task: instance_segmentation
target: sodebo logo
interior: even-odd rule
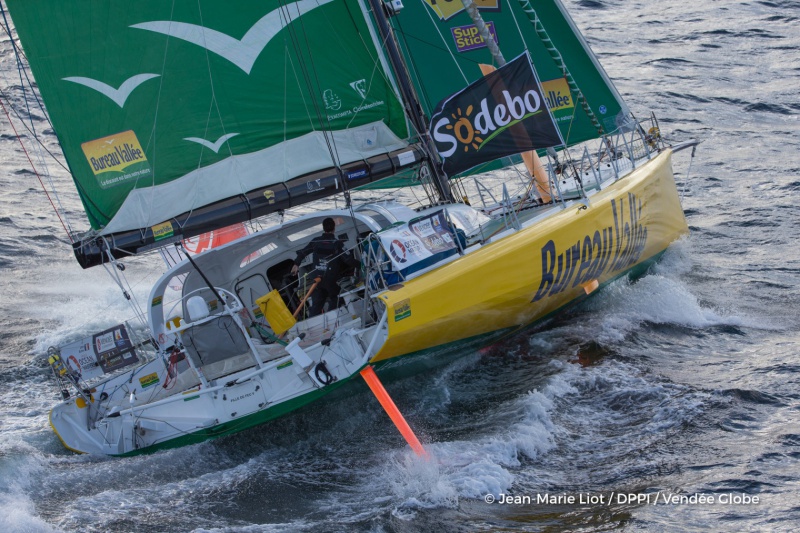
[[[496,136],[512,126],[532,116],[542,112],[540,95],[534,90],[529,90],[521,96],[513,96],[505,89],[502,93],[502,101],[498,103],[490,110],[487,97],[480,101],[480,110],[471,118],[475,106],[469,105],[464,114],[459,107],[456,113],[442,117],[435,122],[433,129],[433,137],[437,144],[437,148],[441,157],[445,158],[454,154],[459,147],[463,145],[465,153],[471,148],[479,150]],[[445,150],[439,147],[445,145]]]

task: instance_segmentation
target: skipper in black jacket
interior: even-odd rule
[[[312,303],[309,316],[315,316],[323,311],[326,302],[330,302],[330,309],[336,309],[340,287],[337,283],[343,266],[357,267],[360,263],[349,253],[345,253],[343,241],[336,238],[335,233],[335,221],[331,218],[325,218],[322,223],[323,234],[312,239],[305,247],[298,251],[291,271],[293,275],[297,275],[300,264],[306,256],[313,253],[314,270],[310,277],[320,277],[321,281],[317,286],[312,296]]]

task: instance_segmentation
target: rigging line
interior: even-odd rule
[[[334,148],[333,137],[332,133],[325,129],[326,121],[330,130],[330,124],[327,120],[327,115],[323,121],[323,116],[320,110],[317,98],[313,97],[314,93],[314,87],[299,44],[299,37],[295,28],[295,24],[289,24],[287,21],[288,32],[297,55],[298,59],[305,82],[311,96],[313,107],[320,125],[332,163],[337,170],[342,185],[346,189],[339,162],[338,153]],[[311,65],[311,69],[314,73],[318,88],[321,87],[319,80],[316,76],[316,72],[310,52],[311,48],[309,45],[308,37],[305,27],[303,17],[298,16],[298,21],[306,42],[306,49],[309,53]],[[286,13],[287,20],[291,22],[287,5],[281,0],[281,10]]]
[[[367,6],[368,2],[365,0],[357,0],[361,16],[359,19],[364,21],[367,28],[366,39],[364,33],[359,33],[362,44],[369,55],[373,58],[371,50],[374,48],[377,58],[381,65],[381,75],[388,89],[387,93],[395,98],[397,102],[401,104],[401,113],[404,108],[404,103],[400,87],[400,80],[396,78],[392,70],[391,61],[386,52],[382,47],[379,37],[380,32],[375,24],[369,22],[372,16],[371,11],[371,3]],[[409,126],[410,118],[407,114],[403,112],[403,124],[406,129],[406,136],[405,140],[409,139]]]
[[[134,308],[134,312],[139,319],[143,321],[145,328],[148,328],[146,319],[140,318],[147,316],[141,309],[141,305],[135,295],[133,289],[150,278],[153,274],[160,278],[161,270],[154,267],[148,271],[137,281],[133,285],[129,282],[123,270],[120,278],[125,282],[124,284],[130,292],[131,296],[139,308],[140,309]],[[108,271],[108,265],[109,263],[115,266],[120,263],[113,257],[112,260],[107,263],[103,263],[104,268]],[[125,291],[125,287],[117,280],[118,286]],[[108,242],[105,237],[101,237],[104,243],[108,246]],[[118,280],[120,275],[115,273]],[[115,276],[111,276],[113,280]],[[110,308],[110,305],[105,308]]]
[[[422,207],[423,203],[418,197],[414,188],[412,187],[410,191],[416,203]],[[427,190],[425,185],[422,185],[423,189],[428,197],[428,201],[430,201],[431,197],[430,192]]]
[[[4,23],[3,27],[8,35],[13,49],[20,80],[20,88],[30,122],[30,128],[18,112],[11,104],[11,100],[6,96],[9,106],[20,121],[36,141],[35,145],[37,158],[55,196],[60,212],[65,215],[62,224],[66,223],[69,233],[73,232],[70,222],[66,216],[66,212],[59,196],[42,150],[48,153],[59,165],[64,166],[45,146],[36,132],[28,97],[28,88],[36,101],[43,116],[52,129],[52,124],[49,115],[45,110],[31,81],[28,76],[27,59],[21,49],[17,44],[11,32],[10,27],[3,4],[0,1],[0,9]],[[23,73],[25,78],[23,82]]]
[[[8,103],[11,110],[28,132],[47,154],[64,170],[69,173],[70,172],[69,168],[60,161],[57,155],[52,152],[42,141],[40,137],[33,132],[28,126],[25,120],[13,106],[10,99],[4,90],[0,87],[0,98],[4,99]]]
[[[326,114],[324,119],[317,98],[314,97],[315,91],[310,72],[314,72],[314,79],[317,83],[316,90],[322,87],[317,77],[307,33],[305,30],[304,18],[298,16],[295,24],[290,24],[287,22],[288,33],[299,63],[306,87],[308,88],[311,98],[312,106],[315,112],[330,154],[331,155],[332,163],[338,167],[338,159],[334,154],[331,145],[331,141],[328,136],[331,127]],[[305,39],[305,50],[308,54],[311,67],[309,68],[307,64],[307,60],[303,58],[303,50],[300,45],[300,36],[295,27],[297,25],[301,26],[302,34]],[[290,23],[292,20],[289,13],[289,6],[282,1],[280,9],[286,13],[286,18]]]
[[[381,33],[385,33],[381,46],[385,53],[392,57],[388,46],[390,38],[392,42],[392,50],[398,57],[399,64],[392,60],[400,91],[406,95],[401,100],[405,111],[410,132],[415,133],[419,145],[429,162],[422,166],[430,170],[426,175],[433,187],[438,192],[437,197],[444,199],[452,197],[452,193],[449,188],[447,176],[443,174],[439,175],[437,170],[438,166],[436,152],[430,134],[423,106],[406,63],[402,59],[403,52],[393,27],[389,20],[384,17],[379,17],[373,13],[376,19],[382,20],[382,25],[386,25],[386,31],[381,30]],[[436,201],[426,189],[432,204]],[[405,72],[405,81],[401,81],[401,72]],[[418,129],[417,122],[423,131]],[[439,185],[440,177],[443,182]],[[372,1],[369,6],[374,6]],[[373,7],[369,8],[374,11]]]
[[[383,62],[382,54],[379,52],[377,57],[372,59],[376,64],[375,68],[380,74],[381,79],[386,85],[392,87],[388,91],[389,94],[395,96],[398,101],[402,102],[402,98],[400,97],[399,92],[394,85],[394,80],[390,79],[384,68],[377,68],[378,63],[383,67],[384,63]],[[360,35],[361,41],[368,53],[372,56],[367,45],[367,41]],[[374,77],[374,72],[370,81],[370,82],[371,84]]]
[[[159,78],[159,85],[153,117],[153,122],[149,137],[144,148],[146,154],[151,145],[153,145],[151,154],[150,165],[152,170],[150,187],[151,199],[155,195],[156,177],[156,153],[155,138],[162,93],[164,82],[164,75],[166,71],[166,65],[169,46],[171,37],[167,33],[164,49],[161,72]],[[175,4],[175,0],[173,0],[169,18],[170,23],[173,23]],[[137,176],[131,191],[137,189],[140,177]],[[143,238],[146,231],[140,228],[140,232]],[[153,201],[149,202],[152,210]]]
[[[218,118],[220,122],[220,126],[225,136],[227,132],[216,95],[213,73],[211,67],[211,62],[209,54],[209,47],[204,46],[210,85],[212,97],[206,125],[206,130],[205,134],[207,135],[211,117],[211,108],[216,108]],[[198,1],[198,12],[200,16],[200,20],[201,26],[204,26],[203,18],[199,0]],[[228,149],[229,156],[233,157],[232,149],[230,144],[227,140],[225,143]],[[206,35],[206,31],[202,33],[204,40]],[[243,190],[243,194],[247,192]]]
[[[424,10],[427,14],[431,23],[436,30],[442,41],[444,48],[449,54],[451,58],[461,74],[466,84],[469,84],[469,81],[462,69],[455,55],[452,50],[448,45],[447,41],[444,36],[440,28],[436,23],[432,15],[431,10],[426,8],[425,6]],[[398,18],[398,25],[400,25],[400,22]],[[473,60],[473,63],[479,63]],[[404,31],[402,35],[406,35]]]
[[[520,6],[534,27],[534,30],[547,51],[551,58],[562,71],[570,89],[577,97],[585,113],[597,130],[598,135],[604,135],[604,130],[572,76],[566,65],[560,52],[550,38],[540,19],[528,0],[518,0]]]
[[[401,97],[401,103],[402,103],[407,116],[412,116],[412,102],[407,102]],[[422,139],[423,133],[419,131],[414,123],[414,120],[409,120],[410,130],[416,134],[417,139]],[[382,49],[388,49],[387,42],[391,38],[391,34],[387,34],[381,42]],[[421,113],[421,105],[417,99],[417,105],[420,109]]]
[[[30,124],[29,130],[34,138],[38,139],[32,112],[29,104],[27,87],[23,79],[23,74],[24,68],[15,43],[9,32],[11,38],[12,48],[14,52],[19,78],[21,93],[25,106]],[[44,175],[50,175],[46,163],[42,156],[41,151],[37,149],[36,154],[39,161],[42,166]],[[5,11],[0,3],[0,11],[2,11],[3,19],[7,27],[8,23]],[[63,210],[59,197],[56,197],[59,203],[59,207]],[[16,113],[24,125],[25,121],[20,118],[18,113]],[[43,115],[47,118],[47,114]]]
[[[367,45],[367,41],[361,32],[359,32],[359,37],[362,44],[365,50],[373,61],[382,65],[383,64],[383,60],[379,52],[374,58],[370,49],[371,48]],[[386,85],[391,85],[392,82],[387,75],[386,71],[382,68],[377,70],[381,73],[382,80],[388,84]]]
[[[74,327],[77,330],[84,330],[90,324],[94,323],[95,319],[93,318],[86,321]],[[114,305],[113,303],[108,305],[95,314],[95,317],[104,315],[106,311],[108,311]],[[133,285],[133,287],[137,286],[140,283],[138,282]],[[130,319],[121,321],[126,322]],[[113,389],[116,391],[119,387]],[[144,280],[144,276],[140,282]],[[133,318],[137,318],[135,315]]]
[[[125,276],[123,272],[120,276],[119,271],[118,264],[115,260],[112,264],[104,262],[102,265],[110,277],[117,283],[118,287],[122,292],[132,309],[137,320],[139,320],[143,327],[147,330],[148,326],[146,316],[133,291],[132,287]]]
[[[10,24],[6,16],[6,12],[2,1],[0,1],[0,10],[4,23],[3,27],[10,39],[20,70],[20,78],[23,71],[24,72],[28,87],[33,87],[33,84],[28,76],[28,68],[25,68],[25,64],[29,65],[29,62],[22,49],[17,43],[10,29]],[[35,91],[32,91],[40,109],[51,128],[53,127],[48,114],[44,112],[44,108]],[[25,63],[24,65],[20,58],[25,59]],[[21,80],[21,86],[25,86]]]
[[[0,87],[0,99],[5,99],[14,115],[31,135],[37,144],[41,146],[62,169],[72,176],[72,171],[59,160],[58,156],[48,149],[39,136],[34,133],[28,126],[25,118],[22,117],[13,105],[7,93]],[[92,208],[105,217],[109,218],[86,194],[83,186],[73,177],[73,182],[84,204],[89,204]],[[52,180],[52,175],[48,173],[48,180],[60,206],[60,198],[57,193],[55,185]],[[42,107],[42,112],[49,122],[49,116]],[[36,95],[36,91],[31,87],[33,94]],[[67,226],[72,228],[67,219]],[[67,212],[65,211],[62,206],[62,211]]]
[[[323,131],[323,135],[326,141],[334,165],[337,170],[342,187],[349,204],[349,192],[345,177],[341,168],[341,161],[332,128],[326,114],[324,119],[327,123],[328,129]],[[308,33],[305,28],[305,18],[299,18],[299,25],[302,30],[302,34],[305,40],[306,47],[310,53],[311,48],[308,38]],[[311,65],[311,71],[314,75],[314,79],[317,83],[317,87],[321,87],[317,69],[315,65],[313,55],[309,53],[309,61]],[[349,9],[345,4],[345,8],[352,22],[353,19]],[[289,32],[294,35],[295,31],[292,26]],[[320,116],[320,121],[322,125],[322,119]]]
[[[227,134],[222,118],[216,98],[213,75],[211,69],[209,50],[205,41],[206,32],[204,30],[201,34],[204,40],[203,48],[204,48],[211,95],[204,133],[204,138],[208,136],[210,122],[212,113],[216,105],[218,115],[223,133],[223,136]],[[189,223],[196,205],[199,192],[199,187],[193,187],[194,196],[194,200],[184,222],[184,225]],[[206,147],[201,145],[196,168],[199,171],[202,167],[203,155]],[[201,27],[205,27],[200,0],[197,0],[197,7]],[[230,144],[225,141],[231,158],[233,155]],[[243,197],[246,192],[242,190],[240,181],[240,190]],[[150,206],[152,215],[153,202],[151,202]],[[179,223],[182,230],[184,226]],[[149,215],[147,219],[152,219]]]
[[[411,134],[409,138],[416,137],[421,144],[423,135],[427,135],[427,132],[423,133],[418,130],[415,125],[413,120],[406,120]],[[411,111],[410,106],[411,104],[406,103],[401,97],[401,103],[403,107],[405,115],[409,116]],[[388,34],[381,42],[382,47],[386,48],[386,43],[389,38]]]
[[[298,88],[299,90],[303,87],[296,67],[293,61],[290,53],[292,48],[284,37],[284,50],[287,61],[285,64],[291,65],[291,70]],[[309,126],[312,131],[317,131],[312,114],[310,110],[310,106],[306,99],[305,95],[302,90],[297,91],[302,99],[303,108],[306,112],[307,117],[309,121]],[[284,143],[287,139],[287,126],[286,113],[288,109],[288,103],[287,99],[288,89],[288,72],[284,79]]]
[[[519,23],[513,8],[512,9],[511,0],[507,0],[509,10],[511,14],[519,34],[520,38],[523,43],[524,49],[529,52],[529,58],[530,56],[530,52],[526,41],[523,34]],[[569,144],[569,139],[574,121],[576,117],[577,107],[573,105],[573,111],[572,115],[567,132],[566,138],[564,139],[565,149]],[[527,0],[518,0],[518,3],[525,9],[523,2],[527,2]],[[562,58],[562,69],[566,74],[566,66],[564,63]],[[559,58],[561,58],[560,51],[559,53],[553,44],[551,43]],[[543,43],[550,53],[550,49],[542,38]],[[538,17],[534,10],[533,15],[538,22]],[[535,29],[538,36],[539,32],[536,28],[536,23],[534,23]],[[579,92],[580,98],[583,98],[583,94]],[[542,33],[546,34],[544,29],[542,26]],[[530,17],[530,15],[526,10],[526,14]],[[592,119],[592,115],[588,118]],[[533,63],[532,60],[531,58],[531,63]],[[555,62],[555,58],[553,57],[553,58]],[[552,58],[552,52],[551,55]],[[555,126],[558,127],[558,125]]]
[[[13,106],[9,97],[1,88],[0,90],[0,100],[5,99],[14,115],[31,135],[38,146],[42,148],[57,164],[73,178],[73,182],[84,205],[88,205],[103,216],[109,218],[92,200],[86,193],[82,184],[75,180],[71,169],[63,163],[62,163],[57,154],[55,154],[43,143],[42,139],[29,128],[25,120]],[[61,204],[60,197],[57,193],[57,189],[52,178],[52,174],[48,172],[47,177],[54,194],[63,213],[67,213]],[[66,219],[67,225],[73,232],[68,219]],[[42,109],[46,118],[49,115]],[[37,92],[31,91],[35,94]],[[58,144],[61,146],[59,140]],[[62,157],[64,156],[62,151]]]
[[[520,38],[523,44],[524,50],[529,51],[528,46],[523,34],[517,18],[515,13],[511,4],[511,0],[507,0],[508,8],[511,14],[518,32]],[[532,64],[532,59],[531,62]]]
[[[288,66],[291,61],[291,58],[288,53],[284,38],[284,66],[283,87],[284,91],[283,104],[283,142],[287,142],[288,114]],[[282,175],[287,175],[286,168],[287,163],[285,158],[283,158],[284,171]],[[310,123],[312,118],[309,115]],[[308,111],[306,108],[306,112],[308,116]],[[304,105],[305,104],[304,97],[303,98]],[[296,79],[296,72],[295,77]]]
[[[448,48],[441,47],[434,43],[423,38],[408,32],[408,31],[401,27],[399,30],[395,28],[395,34],[400,33],[407,40],[415,40],[436,50],[452,53]],[[459,57],[460,60],[478,65],[482,62],[469,57]]]
[[[573,106],[573,110],[572,115],[570,118],[569,125],[566,136],[564,139],[564,152],[566,149],[569,145],[569,139],[571,135],[571,131],[575,121],[577,112],[577,106]]]
[[[67,226],[62,218],[61,214],[56,207],[49,193],[45,187],[43,181],[22,141],[21,137],[18,133],[16,128],[12,121],[10,116],[1,98],[0,100],[0,104],[19,142],[21,147],[27,158],[43,189],[66,233],[72,244],[74,241],[71,234],[67,228]]]
[[[348,129],[352,123],[358,116],[361,111],[361,105],[366,101],[366,97],[370,90],[376,73],[378,69],[379,60],[376,59],[373,64],[373,68],[370,77],[369,82],[363,96],[360,101],[359,105],[356,109],[358,110],[353,114],[353,116],[347,124]]]
[[[428,109],[433,109],[434,107],[427,89],[420,80],[421,78],[415,57],[409,53],[404,54],[410,59],[410,66],[406,63],[409,74],[409,78],[411,78],[412,72],[415,79],[416,84],[420,89],[419,93],[423,96]],[[397,24],[401,30],[402,35],[405,37],[406,33],[402,31],[402,27],[398,19]],[[407,42],[405,42],[405,49],[408,50]],[[399,49],[400,39],[397,39]],[[411,126],[414,127],[413,120]],[[385,46],[385,39],[384,41],[384,48]],[[394,35],[397,35],[396,31]],[[421,106],[421,101],[419,105]]]
[[[30,107],[27,99],[25,96],[25,84],[23,83],[22,68],[21,61],[17,53],[17,47],[15,42],[8,29],[6,30],[11,39],[12,47],[14,51],[20,82],[20,86],[22,90],[23,97],[28,115],[31,120],[31,128],[36,136],[35,128]],[[3,20],[6,28],[8,28],[8,21],[6,17],[6,13],[1,2],[0,4],[0,13],[2,13]]]

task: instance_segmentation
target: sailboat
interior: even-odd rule
[[[264,423],[317,400],[362,375],[408,357],[484,346],[541,322],[617,278],[645,271],[687,229],[672,169],[672,152],[697,145],[693,139],[670,147],[653,117],[643,123],[633,116],[559,0],[412,0],[311,0],[220,3],[212,0],[120,3],[97,0],[5,0],[85,210],[90,229],[70,233],[76,258],[84,269],[103,265],[131,302],[137,319],[48,350],[48,358],[63,398],[50,413],[50,424],[63,445],[74,452],[126,456],[204,441]],[[169,249],[168,267],[140,306],[124,278],[127,265]],[[326,219],[332,219],[337,252],[359,266],[337,269],[337,294],[320,306],[321,280],[340,258],[307,253]],[[198,236],[245,223],[251,230],[195,254]],[[408,187],[424,199],[416,205],[376,198],[379,189]],[[339,197],[342,208],[329,202],[318,209],[320,199]]]

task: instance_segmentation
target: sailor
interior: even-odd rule
[[[313,253],[314,270],[311,274],[312,279],[318,276],[321,280],[312,294],[312,303],[309,316],[315,316],[323,311],[326,302],[330,302],[329,308],[333,310],[337,306],[340,287],[337,283],[344,266],[357,267],[360,263],[349,253],[345,253],[343,241],[336,238],[335,233],[335,221],[329,217],[324,219],[322,224],[323,234],[312,239],[305,247],[298,251],[291,271],[292,275],[297,275],[300,264],[306,256]]]

